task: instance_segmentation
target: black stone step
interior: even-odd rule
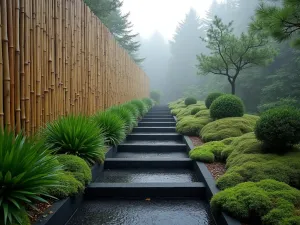
[[[150,116],[168,116],[173,115],[169,112],[170,113],[164,112],[149,112],[145,115]]]
[[[140,121],[143,122],[175,122],[175,119],[173,118],[144,118]]]
[[[176,126],[176,122],[139,122],[138,125],[140,127],[174,127]]]
[[[158,169],[189,169],[193,169],[194,165],[192,160],[188,158],[146,158],[142,159],[132,158],[108,158],[110,159],[106,159],[104,165],[104,169],[130,169],[134,168],[145,169],[154,169],[152,168]],[[164,171],[168,172],[168,170]]]
[[[127,141],[118,146],[117,149],[118,152],[185,152],[187,148],[186,144],[176,141],[163,141],[159,142],[153,141]]]
[[[133,130],[133,132],[152,132],[150,133],[159,132],[157,133],[166,132],[176,132],[176,127],[135,127]]]
[[[177,183],[172,183],[93,183],[88,186],[85,192],[85,197],[89,198],[102,197],[139,197],[143,198],[156,197],[172,197],[176,198],[193,197],[204,199],[205,195],[205,184],[201,182],[194,182],[186,183],[188,182]]]
[[[155,153],[143,152],[117,152],[115,156],[115,158],[135,158],[139,159],[156,158],[188,158],[188,154],[184,152],[167,152],[163,153],[159,152]]]
[[[129,141],[140,140],[147,140],[166,141],[174,140],[175,141],[182,141],[183,139],[182,135],[175,133],[132,133],[128,135],[126,139]]]
[[[147,119],[150,118],[174,118],[171,114],[169,115],[147,115],[142,118],[146,119],[147,117]]]

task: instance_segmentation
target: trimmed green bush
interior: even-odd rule
[[[243,183],[231,188],[229,188],[216,194],[211,201],[211,207],[213,212],[218,213],[222,211],[246,223],[255,218],[257,219],[255,224],[259,224],[261,220],[264,225],[278,225],[287,224],[291,225],[295,224],[299,224],[300,218],[299,212],[300,198],[300,191],[284,183],[276,181],[270,179],[266,179],[256,183],[250,182]]]
[[[59,118],[59,119],[47,124],[45,128],[41,130],[41,135],[47,148],[54,150],[58,154],[67,154],[76,155],[84,159],[88,162],[92,164],[96,161],[103,161],[104,141],[103,135],[101,131],[97,125],[87,117],[82,115],[74,116],[76,115],[70,115],[68,116]]]
[[[214,100],[215,100],[219,97],[225,94],[221,93],[215,92],[216,93],[212,93],[208,95],[205,101],[205,105],[207,108],[208,109],[209,109]]]
[[[78,180],[84,185],[86,185],[91,182],[92,178],[92,175],[91,170],[87,163],[82,159],[76,156],[72,155],[58,155],[57,159],[63,166],[64,170],[72,173],[74,177]]]
[[[262,114],[256,125],[255,130],[256,137],[260,140],[264,142],[268,150],[274,151],[278,151],[284,153],[289,150],[291,146],[300,142],[300,111],[294,108],[290,107],[281,107],[277,108],[271,109]]]
[[[103,111],[105,112],[100,112],[95,115],[94,114],[93,120],[98,127],[102,132],[105,138],[106,145],[107,144],[111,146],[116,146],[124,140],[126,136],[125,129],[125,124],[121,118],[117,115],[108,111]]]
[[[84,191],[84,185],[79,181],[75,178],[71,172],[64,172],[59,175],[59,186],[51,187],[47,188],[46,190],[50,195],[55,197],[59,199],[63,199],[69,197],[69,196],[73,196]]]
[[[30,205],[32,201],[45,202],[44,197],[45,193],[45,188],[50,187],[57,187],[59,184],[59,175],[61,172],[61,168],[56,159],[52,156],[50,151],[47,151],[43,144],[40,142],[33,143],[32,141],[28,140],[20,134],[15,137],[13,133],[6,130],[0,130],[0,201],[0,221],[2,220],[4,224],[13,223],[17,223],[21,224],[22,216],[19,212],[25,208],[23,207]]]
[[[204,142],[217,141],[232,137],[237,137],[242,135],[246,133],[253,132],[255,124],[259,117],[255,116],[245,115],[244,117],[228,118],[226,118],[214,121],[206,125],[201,131],[200,135],[202,138]]]
[[[127,132],[128,134],[137,123],[137,120],[134,113],[132,113],[130,109],[127,107],[123,105],[119,105],[121,106],[115,106],[110,108],[108,111],[115,114],[120,117],[123,121],[125,125],[126,134]]]
[[[187,97],[189,98],[186,98],[184,102],[186,106],[190,105],[198,103],[197,102],[197,100],[196,99],[192,97]]]
[[[200,111],[201,111],[201,108],[199,107],[195,107],[197,108],[193,108],[191,111],[191,115],[194,115]]]
[[[185,135],[194,136],[198,136],[201,129],[207,124],[212,121],[209,117],[196,118],[193,116],[185,116],[187,117],[183,117],[178,123],[177,121],[176,128],[177,132],[178,132]]]
[[[218,98],[214,100],[210,107],[210,116],[214,119],[219,119],[229,117],[242,117],[244,114],[244,105],[242,101],[239,97],[233,95],[229,95],[228,94],[220,96]]]
[[[160,102],[161,95],[159,91],[151,91],[150,94],[150,98],[154,100],[155,102],[159,104]]]
[[[142,101],[140,100],[133,100],[129,103],[131,103],[138,109],[139,113],[139,117],[141,117],[145,115],[148,111],[147,105]]]

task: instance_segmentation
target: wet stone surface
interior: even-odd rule
[[[96,182],[117,183],[139,183],[162,182],[169,183],[174,182],[197,182],[198,180],[196,175],[193,171],[186,169],[119,169],[114,169],[112,170],[105,170],[99,177]]]
[[[145,153],[141,152],[137,153],[125,152],[121,152],[116,154],[116,158],[188,158],[188,156],[187,154],[183,152],[165,153]]]
[[[99,200],[86,201],[69,222],[67,225],[215,225],[215,224],[209,211],[209,205],[205,202],[193,199],[174,199],[170,200],[166,199],[147,199],[148,201],[144,200],[108,199],[97,199]]]

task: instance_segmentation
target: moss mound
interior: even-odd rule
[[[190,105],[185,108],[183,108],[176,114],[177,120],[180,120],[185,117],[188,116],[192,115],[192,111],[196,109],[203,110],[205,109],[205,106],[202,104],[197,104],[199,103],[191,105]]]
[[[63,165],[65,171],[71,172],[75,178],[81,182],[84,185],[88,184],[92,179],[92,177],[91,170],[86,162],[82,159],[76,156],[70,155],[59,155],[57,158],[59,162]]]
[[[200,111],[201,111],[201,108],[200,107],[196,107],[191,110],[191,115],[194,115]]]
[[[59,186],[48,188],[46,191],[48,194],[59,199],[63,199],[69,197],[67,196],[72,196],[84,191],[84,185],[79,181],[75,178],[71,172],[64,172],[60,174],[59,179]]]
[[[246,133],[253,132],[255,124],[259,117],[255,116],[245,115],[244,117],[240,117],[226,118],[218,120],[217,120],[206,125],[201,131],[200,135],[202,138],[204,142],[216,141],[225,139],[231,137],[237,137],[242,135]]]
[[[209,117],[206,117],[196,118],[193,116],[184,116],[178,123],[177,121],[176,128],[177,132],[178,132],[185,135],[194,136],[198,136],[200,131],[204,126],[212,121]]]
[[[228,138],[221,141],[217,141],[209,142],[201,146],[199,146],[195,148],[189,152],[189,155],[191,159],[204,162],[211,163],[215,161],[223,161],[227,159],[222,154],[223,152],[233,140],[235,138]]]
[[[203,110],[202,110],[195,114],[195,117],[205,117],[203,116],[207,117],[210,117],[210,113],[209,110],[205,109]]]
[[[260,220],[264,225],[280,225],[284,224],[289,225],[299,224],[300,218],[299,212],[300,198],[300,191],[291,187],[287,184],[269,179],[255,183],[249,182],[240,184],[232,188],[227,189],[218,193],[212,198],[211,203],[212,210],[216,213],[223,211],[236,218],[246,222],[252,221],[255,224],[260,224]]]

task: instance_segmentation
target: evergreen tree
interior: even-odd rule
[[[118,42],[132,57],[137,63],[138,63],[144,60],[140,58],[139,59],[138,54],[140,44],[137,40],[138,33],[133,33],[132,29],[133,25],[129,20],[130,13],[123,15],[121,9],[123,2],[119,0],[85,0],[85,3],[90,7],[93,12],[103,23],[110,31],[115,37]]]
[[[182,97],[184,92],[189,86],[201,83],[201,79],[196,77],[197,71],[195,65],[197,61],[195,56],[200,52],[205,52],[205,46],[199,41],[199,37],[205,35],[204,29],[195,10],[191,9],[182,22],[178,25],[172,41],[170,41],[170,45],[171,57],[169,62],[169,66],[166,84],[166,100],[169,101]]]

